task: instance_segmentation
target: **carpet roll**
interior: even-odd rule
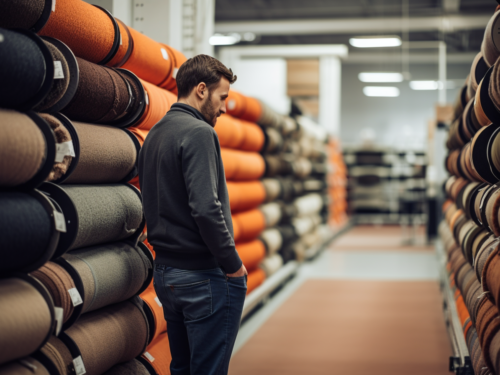
[[[497,111],[500,111],[500,85],[498,81],[500,78],[500,67],[497,65],[495,65],[491,73],[489,84],[488,93],[494,106]]]
[[[233,226],[238,226],[238,235],[235,230],[234,237],[235,242],[241,242],[253,240],[258,237],[261,232],[265,229],[266,225],[265,217],[262,211],[258,209],[247,211],[236,214],[232,216]]]
[[[231,210],[235,212],[248,210],[256,207],[263,203],[266,197],[266,191],[262,181],[240,182],[234,182],[228,181],[227,186]]]
[[[149,130],[145,130],[134,128],[136,127],[132,127],[127,129],[129,131],[134,134],[134,135],[139,142],[140,146],[142,147],[149,132]],[[139,177],[137,174],[133,179],[128,182],[130,184],[134,186],[140,190]]]
[[[152,263],[140,249],[123,242],[111,243],[113,244],[100,245],[72,251],[63,256],[76,269],[82,280],[84,287],[84,299],[83,313],[99,309],[105,306],[126,300],[137,294],[148,282],[152,274]]]
[[[477,235],[473,242],[472,247],[472,260],[471,264],[475,264],[477,257],[479,251],[482,245],[487,239],[489,237],[490,237],[491,233],[485,229],[481,232],[481,233]]]
[[[295,200],[294,205],[297,210],[298,215],[301,216],[309,215],[317,213],[322,209],[324,203],[322,198],[320,194],[309,194]]]
[[[260,178],[264,175],[265,169],[265,164],[264,160],[260,154],[256,153],[234,150],[225,148],[221,148],[221,155],[223,162],[226,179],[232,181],[242,181],[255,180]]]
[[[0,366],[0,375],[51,375],[47,369],[38,361],[33,358],[29,357],[25,357],[17,361],[9,363],[3,366]]]
[[[265,137],[261,128],[255,124],[247,121],[234,118],[228,115],[222,115],[217,121],[215,128],[214,128],[218,135],[221,147],[237,149],[245,151],[250,151],[257,152],[261,151],[265,141]]]
[[[55,336],[51,336],[47,343],[39,350],[43,353],[52,364],[57,371],[57,373],[51,375],[65,375],[75,373],[75,371],[72,354],[69,349],[66,345],[62,340]]]
[[[484,266],[482,273],[482,282],[483,288],[485,292],[489,292],[487,295],[497,306],[500,305],[500,282],[499,275],[500,255],[498,252],[498,246],[490,254],[487,259]]]
[[[51,14],[47,23],[39,33],[40,35],[49,36],[60,40],[69,46],[75,55],[93,63],[104,64],[112,58],[117,51],[120,39],[118,25],[109,12],[80,0],[58,0],[56,4],[55,9]]]
[[[303,179],[310,175],[312,171],[312,163],[307,159],[302,157],[297,159],[292,163],[294,176],[300,179]]]
[[[478,85],[484,76],[488,68],[484,60],[483,56],[481,52],[479,52],[474,59],[472,64],[471,69],[469,76],[467,90],[467,96],[468,100],[473,99],[477,90]]]
[[[87,375],[99,375],[111,369],[114,365],[132,360],[146,349],[148,338],[148,324],[143,310],[138,301],[135,299],[108,306],[93,312],[82,315],[78,321],[65,332],[79,347]]]
[[[161,87],[177,95],[177,91],[176,76],[179,69],[183,63],[187,61],[187,59],[184,54],[177,50],[167,45],[163,44],[161,45],[167,50],[169,57],[172,61],[172,73],[167,77],[165,81],[160,84]]]
[[[151,375],[147,369],[141,362],[134,358],[133,360],[123,363],[116,365],[102,375]]]
[[[499,134],[498,132],[493,134],[492,138],[490,138],[490,142],[493,141],[491,148],[491,153],[490,155],[491,159],[490,159],[497,171],[500,171],[500,150],[499,152],[500,144],[500,132]]]
[[[63,182],[67,184],[96,184],[126,182],[137,175],[136,165],[138,154],[138,145],[135,144],[130,134],[123,130],[114,127],[74,122],[73,125],[78,133],[80,145],[80,152],[78,164],[71,175]]]
[[[163,333],[167,332],[167,324],[165,319],[162,305],[158,297],[152,284],[145,291],[141,293],[140,297],[145,304],[144,308],[146,315],[150,318],[149,323],[151,330],[154,334],[150,341],[152,342]],[[149,309],[149,315],[147,310],[147,309]]]
[[[149,130],[166,115],[172,105],[177,102],[176,96],[170,92],[161,88],[155,86],[145,81],[141,80],[141,81],[146,93],[146,108],[144,113],[138,122],[134,124],[135,128],[143,130]]]
[[[153,370],[152,374],[163,375],[170,375],[170,366],[171,360],[170,347],[167,333],[164,333],[148,346],[147,351],[142,354],[140,361],[148,366]]]
[[[54,77],[54,65],[50,51],[43,41],[36,35],[28,31],[15,31],[4,29],[0,29],[0,34],[2,38],[0,45],[0,55],[4,57],[0,61],[0,81],[2,84],[0,87],[0,107],[25,110],[33,108],[44,99],[50,90]]]
[[[491,237],[485,241],[478,252],[477,256],[475,260],[474,267],[478,280],[482,281],[484,267],[491,253],[495,251],[498,247],[499,241],[494,238],[495,237]]]
[[[248,242],[244,242],[236,244],[236,248],[239,255],[243,263],[249,272],[257,268],[266,255],[266,249],[264,243],[258,239],[253,241]]]
[[[283,265],[283,259],[281,255],[276,253],[272,255],[268,256],[261,262],[260,267],[265,273],[267,278],[271,276],[279,270]]]
[[[270,202],[276,200],[281,194],[282,187],[280,181],[276,179],[266,178],[262,180],[262,185],[263,183],[266,193],[266,202]]]
[[[493,66],[500,55],[500,50],[495,43],[496,35],[499,25],[500,17],[500,13],[498,9],[490,19],[486,27],[481,47],[481,52],[484,58],[485,63],[489,66]]]
[[[259,208],[260,210],[263,214],[264,215],[266,228],[274,227],[276,225],[281,221],[282,217],[282,207],[279,203],[273,202],[275,203],[268,203],[264,205],[263,205]]]
[[[120,43],[116,53],[110,61],[106,63],[107,66],[112,67],[118,68],[122,67],[124,63],[128,60],[134,48],[134,42],[131,37],[129,29],[123,22],[116,18],[115,17],[116,22],[117,22],[120,34]]]
[[[45,181],[54,181],[58,180],[68,172],[70,166],[73,161],[74,149],[73,141],[70,132],[62,122],[62,121],[52,115],[40,113],[39,116],[45,120],[49,125],[54,133],[56,141],[56,148],[61,151],[57,153],[56,159],[49,175]],[[64,146],[68,145],[68,147]]]
[[[38,31],[43,26],[38,26],[39,23],[47,20],[47,16],[44,17],[44,11],[46,7],[51,5],[49,1],[45,0],[18,0],[14,1],[8,0],[0,0],[0,8],[2,11],[0,15],[0,27],[8,28],[35,29],[34,31]],[[46,20],[41,20],[43,18]]]
[[[169,57],[167,49],[154,40],[130,27],[127,28],[133,41],[133,49],[128,59],[122,66],[122,68],[130,70],[143,79],[155,85],[159,85],[171,75],[172,69],[172,61]]]
[[[247,280],[247,295],[249,294],[264,282],[266,278],[266,275],[264,271],[260,268],[257,269],[248,273]]]
[[[265,148],[265,153],[270,154],[277,153],[283,149],[284,143],[283,137],[281,135],[278,130],[277,130],[273,128],[266,128],[265,131],[267,139],[267,144]]]
[[[283,239],[280,231],[275,228],[270,228],[272,229],[267,229],[261,233],[260,237],[259,237],[264,244],[265,245],[267,254],[273,254],[277,252],[281,248],[283,243]]]
[[[493,119],[488,116],[485,111],[486,107],[483,107],[483,104],[481,96],[482,89],[481,89],[484,85],[488,85],[490,81],[486,82],[487,76],[480,82],[477,90],[474,103],[474,109],[476,117],[480,125],[484,127],[492,124]],[[490,100],[487,98],[483,98],[483,101]]]
[[[485,212],[488,225],[490,229],[496,236],[500,235],[499,213],[500,205],[500,188],[493,191],[486,203],[486,208]]]
[[[49,297],[41,294],[41,288],[44,288],[35,280],[31,281],[15,277],[0,280],[0,333],[0,364],[24,357],[32,353],[42,346],[48,339],[53,327],[54,317],[53,313],[54,307]]]
[[[226,103],[227,113],[235,117],[249,121],[253,122],[257,122],[261,116],[262,110],[261,103],[257,99],[246,96],[231,89]]]
[[[63,323],[67,322],[72,315],[74,310],[74,308],[69,291],[76,287],[71,275],[60,265],[53,262],[48,262],[37,270],[30,273],[30,274],[42,283],[47,289],[53,300],[55,306],[63,308]]]
[[[54,209],[46,198],[39,193],[4,192],[0,194],[0,226],[2,230],[2,236],[0,236],[0,273],[19,271],[28,272],[38,268],[53,256],[59,235],[56,233],[53,216]]]

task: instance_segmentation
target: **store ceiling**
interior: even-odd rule
[[[383,24],[384,20],[394,20],[402,16],[402,0],[245,0],[216,0],[216,30],[222,26],[225,31],[233,25],[236,32],[237,25],[250,25],[263,32],[255,32],[257,38],[249,44],[269,45],[284,44],[348,44],[349,37],[361,34],[351,30],[319,30],[310,35],[303,27],[301,32],[294,32],[288,29],[281,34],[279,28],[279,22],[296,21],[307,27],[306,21],[312,21],[320,19],[329,19],[332,23],[344,20],[351,20],[360,24],[360,31],[364,20],[377,20]],[[481,17],[487,20],[494,11],[497,4],[494,0],[409,0],[409,14],[411,19],[420,17],[430,19],[443,16],[457,17],[458,21],[452,29],[442,33],[438,29],[420,30],[410,30],[409,41],[436,41],[444,39],[448,46],[448,52],[454,54],[478,52],[483,36],[485,23]],[[264,26],[275,20],[278,26],[271,33],[267,27],[259,28],[259,21]],[[361,35],[370,35],[364,28]],[[403,34],[393,30],[390,34]],[[360,52],[355,49],[351,48],[351,52]],[[379,54],[380,49],[376,49]]]

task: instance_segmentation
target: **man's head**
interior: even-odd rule
[[[200,111],[208,123],[215,127],[217,119],[222,113],[226,113],[225,101],[229,93],[230,85],[236,81],[237,77],[226,67],[222,63],[216,59],[207,55],[198,55],[189,59],[182,65],[177,73],[176,77],[178,92],[178,101],[192,106]]]

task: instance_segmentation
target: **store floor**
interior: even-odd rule
[[[241,327],[230,369],[230,375],[270,374],[275,375],[323,375],[330,374],[355,375],[376,374],[393,375],[410,374],[443,375],[448,374],[448,359],[451,353],[442,314],[440,293],[437,281],[438,275],[436,258],[430,247],[419,245],[413,250],[407,246],[401,246],[402,235],[400,227],[356,227],[338,239],[314,261],[302,267],[297,277]]]

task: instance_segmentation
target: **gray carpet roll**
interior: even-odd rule
[[[136,359],[132,359],[134,360],[124,363],[115,366],[102,375],[150,375],[149,371],[146,368],[141,362]]]
[[[140,225],[143,217],[141,200],[135,191],[129,186],[116,184],[118,185],[72,185],[64,186],[64,189],[73,201],[78,211],[79,223],[78,234],[70,250],[93,245],[117,241],[127,238],[136,232]]]
[[[151,262],[141,250],[126,243],[119,242],[110,244],[94,246],[69,252],[63,256],[79,273],[84,285],[84,304],[82,313],[96,310],[105,306],[124,301],[137,294],[147,279],[152,267]]]

